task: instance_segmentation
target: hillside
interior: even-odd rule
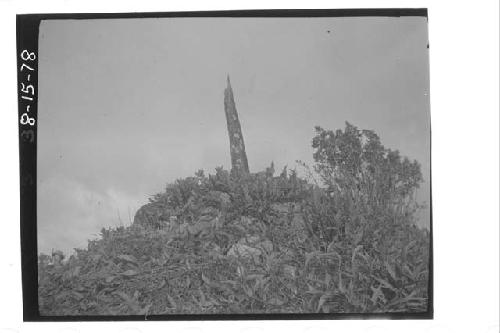
[[[428,305],[429,254],[429,231],[415,227],[415,216],[419,206],[414,201],[413,193],[421,181],[419,165],[382,146],[374,132],[359,130],[348,123],[344,131],[332,132],[317,128],[317,135],[313,140],[316,164],[313,171],[323,182],[319,186],[297,176],[295,171],[285,169],[276,177],[273,165],[261,173],[236,174],[217,167],[215,174],[206,176],[203,171],[165,186],[165,191],[150,198],[150,203],[139,210],[132,226],[101,230],[100,239],[89,241],[88,248],[76,250],[76,254],[66,259],[60,252],[39,256],[39,302],[41,315],[119,315],[261,313],[361,313],[426,312]]]

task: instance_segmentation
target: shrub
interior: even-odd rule
[[[314,169],[323,183],[324,189],[316,189],[316,195],[310,195],[303,203],[305,222],[316,251],[308,254],[310,260],[315,260],[319,266],[315,272],[327,281],[316,291],[318,308],[323,308],[333,301],[336,309],[341,303],[343,308],[358,312],[391,311],[426,311],[427,305],[428,262],[429,237],[428,233],[415,227],[416,213],[419,207],[415,200],[415,192],[422,180],[420,165],[400,156],[398,152],[385,148],[374,131],[360,130],[347,122],[345,130],[330,131],[317,127],[313,143],[315,164]]]

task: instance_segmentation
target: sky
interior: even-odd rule
[[[191,175],[200,168],[211,174],[218,165],[230,169],[229,143],[223,104],[226,76],[230,74],[251,172],[261,171],[273,161],[277,169],[296,166],[296,159],[312,164],[312,140],[315,125],[331,130],[344,129],[346,120],[362,129],[375,130],[385,146],[421,163],[424,181],[418,193],[418,201],[430,203],[430,124],[428,42],[427,20],[421,17],[383,18],[346,18],[170,18],[71,20],[47,20],[41,22],[39,42],[38,161],[38,251],[48,253],[54,248],[66,252],[86,246],[88,240],[96,237],[102,227],[130,224],[136,211],[150,196],[162,191],[167,183]],[[430,214],[428,208],[420,213],[419,226],[428,226]]]

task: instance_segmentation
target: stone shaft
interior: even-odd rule
[[[249,172],[248,162],[246,154],[244,141],[240,124],[234,100],[232,88],[230,82],[229,75],[227,81],[227,87],[224,92],[224,104],[230,145],[230,149],[232,168],[231,172],[236,175],[240,176],[243,174],[248,174]]]

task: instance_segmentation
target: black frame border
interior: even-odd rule
[[[38,296],[37,247],[37,140],[37,94],[33,93],[32,102],[27,103],[20,88],[22,83],[26,83],[26,73],[19,69],[26,62],[20,57],[23,50],[35,53],[38,58],[38,46],[39,26],[42,20],[58,20],[71,19],[75,20],[106,19],[196,17],[202,18],[215,17],[249,18],[254,17],[298,18],[303,17],[404,17],[411,16],[428,18],[427,8],[367,8],[365,9],[281,9],[165,12],[83,13],[21,14],[16,15],[17,52],[16,56],[18,69],[17,76],[19,129],[20,177],[20,224],[23,310],[23,322],[123,321],[155,321],[254,320],[321,320],[344,319],[434,319],[433,274],[433,226],[432,203],[432,167],[429,181],[431,190],[430,199],[430,236],[428,298],[428,308],[426,312],[410,313],[345,313],[323,314],[304,313],[290,314],[234,314],[194,315],[102,316],[41,316],[39,312]],[[38,60],[29,63],[35,66],[32,73],[33,80],[28,80],[38,91]],[[20,120],[26,113],[36,121],[33,125]],[[27,111],[27,104],[31,105]]]

